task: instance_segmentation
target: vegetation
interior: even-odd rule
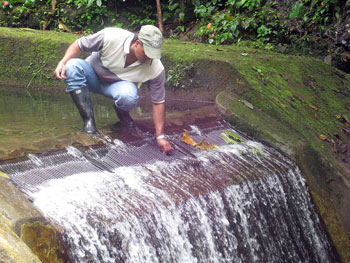
[[[349,31],[350,27],[350,14],[346,12],[350,6],[350,0],[302,0],[298,1],[286,0],[277,1],[273,0],[215,0],[211,1],[197,0],[161,0],[161,17],[155,0],[10,0],[0,0],[0,26],[11,27],[23,27],[36,29],[65,31],[77,34],[89,34],[108,26],[124,28],[135,31],[143,24],[158,24],[158,18],[162,23],[159,28],[164,28],[164,35],[170,38],[187,40],[218,45],[225,45],[249,40],[250,47],[261,49],[274,50],[280,52],[315,56],[324,58],[328,55],[327,62],[349,73],[350,49]]]
[[[162,2],[162,18],[167,36],[175,38],[194,29],[195,34],[191,38],[201,42],[218,45],[235,43],[246,39],[255,41],[254,46],[259,48],[276,49],[285,51],[291,46],[303,53],[311,53],[321,48],[323,52],[328,48],[327,41],[335,39],[335,32],[341,33],[336,28],[347,16],[346,11],[350,6],[350,0],[308,0],[298,1],[284,0],[280,1],[268,0],[215,0],[211,1],[197,0],[169,0]],[[119,0],[115,1],[109,0],[7,0],[0,2],[0,26],[17,27],[27,27],[37,29],[52,29],[85,33],[95,32],[106,26],[124,27],[135,30],[144,24],[156,24],[157,19],[156,0]],[[338,40],[348,48],[350,43]]]

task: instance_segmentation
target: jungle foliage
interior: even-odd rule
[[[269,0],[214,0],[210,1],[198,0],[162,0],[161,4],[164,33],[167,37],[176,38],[186,35],[189,40],[218,45],[235,43],[244,40],[251,40],[254,47],[288,52],[291,47],[301,53],[324,53],[330,49],[336,50],[340,45],[348,51],[350,44],[350,26],[347,22],[350,18],[350,0],[283,0],[279,1]],[[50,29],[80,33],[92,33],[108,26],[121,27],[136,31],[142,24],[157,24],[157,16],[156,1],[152,0],[8,0],[0,1],[0,26],[17,27],[26,27],[38,29]]]

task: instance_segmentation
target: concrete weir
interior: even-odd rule
[[[256,262],[340,262],[338,257],[316,213],[299,170],[293,162],[273,149],[251,140],[223,122],[217,121],[215,126],[204,128],[193,126],[188,132],[197,144],[203,140],[216,146],[208,151],[182,143],[182,133],[174,133],[168,137],[175,149],[169,156],[161,154],[152,138],[123,143],[117,139],[105,144],[78,148],[70,146],[58,151],[30,155],[22,160],[7,161],[0,164],[0,169],[10,176],[10,180],[34,205],[26,200],[32,213],[26,221],[32,228],[25,230],[20,224],[22,240],[27,241],[22,232],[42,236],[43,227],[50,227],[46,220],[50,221],[60,235],[65,254],[59,248],[58,243],[52,243],[47,252],[57,255],[55,261],[43,257],[41,262],[131,262],[179,262],[183,263],[204,262]],[[232,145],[222,138],[224,132],[230,132],[237,141]],[[31,250],[38,255],[34,245]]]

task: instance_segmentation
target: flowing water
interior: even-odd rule
[[[77,148],[69,147],[66,154],[71,156],[75,163],[84,162],[79,169],[68,176],[44,180],[31,186],[24,184],[20,186],[38,209],[60,229],[67,252],[68,261],[74,263],[95,262],[103,263],[115,262],[146,263],[165,262],[187,263],[204,262],[339,262],[337,257],[312,203],[303,178],[295,164],[276,151],[257,142],[247,140],[241,143],[233,145],[222,144],[216,149],[209,151],[192,150],[192,155],[151,159],[152,149],[147,147],[139,155],[139,159],[149,160],[137,164],[137,160],[126,162],[138,153],[129,149],[127,145],[112,146],[103,154],[97,150],[89,149],[89,155],[109,166],[109,170],[89,168],[85,158]],[[33,169],[38,173],[43,169],[47,171],[46,163],[51,160],[51,174],[65,171],[64,165],[73,167],[73,162],[55,164],[54,157],[38,158],[32,155],[25,169]],[[2,169],[6,169],[15,176],[24,172],[17,168],[6,168],[3,164]],[[204,131],[193,129],[194,133],[203,136]],[[112,151],[119,159],[110,158]],[[124,155],[126,164],[121,163]]]
[[[180,136],[172,133],[171,139],[174,146],[178,146],[171,157],[162,155],[154,144],[154,140],[143,140],[140,144],[124,143],[115,138],[99,148],[75,148],[71,146],[50,153],[34,154],[62,144],[63,138],[73,137],[71,131],[81,129],[81,121],[77,111],[66,94],[46,95],[0,90],[0,158],[12,157],[12,151],[22,150],[30,153],[23,159],[0,163],[0,170],[10,175],[12,181],[57,228],[61,235],[66,251],[66,261],[72,263],[148,263],[162,262],[166,263],[265,262],[340,262],[311,201],[307,188],[298,168],[295,164],[273,149],[248,139],[238,144],[228,146],[219,135],[227,126],[218,126],[218,130],[205,128],[217,125],[217,117],[212,107],[199,110],[186,111],[178,116],[174,113],[167,124],[167,129],[175,131],[187,127],[197,142],[204,138],[220,146],[210,151],[204,151],[181,145]],[[110,101],[94,102],[98,129],[110,130],[110,124],[116,120]],[[202,128],[193,125],[198,119]],[[140,107],[137,114],[144,114]],[[75,140],[65,142],[71,144]]]

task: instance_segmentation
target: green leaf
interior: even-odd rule
[[[184,12],[180,12],[179,15],[180,22],[181,20],[183,23],[185,14]]]
[[[339,20],[340,19],[340,15],[337,11],[335,14],[336,19]]]
[[[169,5],[168,8],[170,11],[174,11],[177,7],[178,9],[179,4],[177,3],[172,4],[174,5]]]
[[[237,144],[239,142],[243,142],[244,140],[238,135],[228,130],[227,130],[221,133],[221,135],[222,139],[227,143]]]
[[[289,18],[293,18],[300,17],[302,16],[303,8],[304,10],[304,5],[298,1],[296,1],[293,5],[290,12],[289,17]]]
[[[259,150],[255,148],[251,148],[250,151],[254,154],[256,154],[259,159],[262,159],[263,157],[260,151],[261,150]]]
[[[197,7],[198,6],[200,6],[200,0],[192,0],[192,4]]]
[[[177,29],[178,29],[183,32],[184,32],[185,29],[184,26],[178,26]]]
[[[223,132],[222,134],[221,132],[221,136],[223,140],[227,143],[237,144],[237,142],[229,137],[228,135]]]

